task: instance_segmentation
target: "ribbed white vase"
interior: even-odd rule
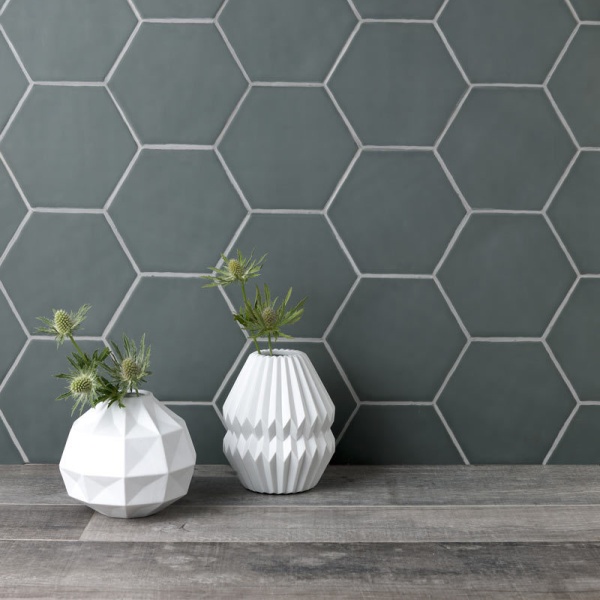
[[[255,352],[248,357],[223,406],[223,413],[227,431],[223,445],[224,453],[244,486],[253,491],[263,493],[282,494],[306,491],[318,483],[335,450],[335,440],[331,430],[336,408],[308,356],[300,351],[279,349],[271,356]]]
[[[124,399],[125,409],[114,404],[108,408],[104,403],[90,409],[73,423],[60,463],[60,469],[68,494],[106,516],[122,518],[141,517],[156,513],[185,495],[188,490],[194,470],[196,453],[185,421],[149,393],[140,391],[140,395],[129,395]]]

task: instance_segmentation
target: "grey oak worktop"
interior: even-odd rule
[[[198,467],[188,496],[156,516],[135,520],[106,519],[67,497],[56,466],[46,465],[0,466],[0,598],[115,599],[169,598],[246,599],[331,598],[502,599],[555,598],[600,599],[600,466],[382,467],[330,467],[318,487],[308,493],[286,496],[259,495],[244,490],[229,467]]]

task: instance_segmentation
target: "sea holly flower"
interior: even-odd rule
[[[68,380],[67,391],[57,398],[57,400],[72,398],[74,401],[72,412],[73,414],[79,407],[80,413],[88,405],[93,406],[97,403],[98,397],[98,392],[101,384],[96,369],[91,364],[82,368],[77,368],[69,373],[56,376]]]
[[[212,267],[209,269],[216,274],[203,276],[201,277],[211,282],[203,287],[227,286],[233,283],[240,283],[244,285],[252,278],[259,276],[262,267],[266,258],[266,254],[257,260],[253,258],[253,253],[248,257],[244,257],[239,249],[237,252],[237,258],[228,259],[225,255],[221,254],[224,265],[222,268]]]
[[[77,312],[68,312],[63,309],[53,309],[53,315],[52,319],[44,317],[38,317],[38,320],[43,323],[43,326],[37,328],[35,332],[49,334],[55,336],[58,345],[62,344],[66,338],[72,338],[75,331],[79,329],[82,322],[85,320],[87,313],[91,307],[87,304],[80,307]]]
[[[139,384],[146,382],[145,378],[152,373],[149,369],[151,348],[145,346],[145,336],[142,336],[139,346],[124,334],[123,339],[123,352],[115,342],[110,342],[114,352],[112,366],[107,369],[112,378],[123,383],[127,392],[139,391]]]

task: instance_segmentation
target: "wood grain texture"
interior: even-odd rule
[[[561,541],[600,542],[600,506],[456,506],[414,507],[237,507],[230,506],[173,507],[147,519],[123,521],[110,519],[95,513],[80,539],[85,541],[190,542],[240,542],[245,543],[268,542],[294,543],[315,542],[353,543],[366,542],[544,542]]]
[[[244,490],[230,466],[197,466],[189,494],[177,504],[184,505],[310,506],[441,505],[498,505],[526,504],[563,505],[600,504],[600,466],[595,466],[425,466],[396,466],[388,467],[333,466],[328,468],[318,486],[307,493],[283,496],[257,494]],[[45,504],[77,504],[66,495],[57,465],[13,465],[0,467],[0,503]]]
[[[0,540],[78,540],[93,513],[92,509],[82,506],[38,506],[0,505]]]
[[[152,598],[230,600],[235,597],[250,600],[303,598],[308,599],[323,598],[372,600],[408,598],[418,600],[455,600],[593,599],[600,597],[600,544],[299,544],[138,544],[130,543],[0,542],[0,598],[107,599],[126,598],[132,600]]]

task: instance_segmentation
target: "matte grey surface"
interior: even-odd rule
[[[109,85],[143,143],[164,144],[213,144],[246,87],[246,83],[223,40],[214,26],[207,24],[170,24],[144,23],[110,81]]]
[[[432,406],[396,406],[362,405],[338,446],[333,459],[333,463],[370,464],[450,464],[463,463],[461,458]]]
[[[2,254],[13,236],[26,213],[26,207],[13,183],[4,165],[0,162],[0,255]]]
[[[580,19],[585,20],[596,21],[600,21],[600,3],[597,2],[597,0],[570,0],[577,13]]]
[[[432,273],[465,213],[461,202],[433,154],[428,152],[385,152],[363,152],[337,195],[329,212],[331,219],[361,271],[371,273]]]
[[[220,253],[224,251],[247,212],[221,165],[213,152],[193,150],[188,151],[142,150],[130,174],[110,207],[110,213],[141,271],[206,272],[208,266],[217,262]],[[136,225],[143,218],[143,227]]]
[[[3,83],[0,87],[0,129],[4,128],[10,116],[27,88],[27,81],[23,73],[4,38],[0,36],[0,79]]]
[[[600,461],[600,440],[597,434],[600,423],[600,406],[594,405],[584,405],[579,407],[566,432],[552,456],[550,462],[552,464],[584,464],[597,465]]]
[[[332,429],[334,436],[338,436],[356,407],[356,404],[348,387],[342,378],[330,354],[322,343],[305,343],[294,340],[287,340],[281,339],[276,342],[276,347],[293,348],[306,353],[324,384],[326,389],[335,405],[335,417]],[[243,358],[229,381],[217,398],[217,406],[221,409],[235,381],[241,370],[248,355],[255,351],[255,346],[251,345],[244,354]],[[260,347],[264,349],[266,345],[262,343]]]
[[[50,340],[34,340],[30,342],[14,373],[0,393],[0,407],[31,462],[48,463],[58,463],[60,459],[72,423],[79,415],[71,415],[72,404],[66,401],[56,402],[55,398],[65,391],[65,383],[53,376],[69,369],[66,357],[71,350],[66,344],[57,349],[56,343]],[[80,346],[86,353],[102,346],[102,342],[91,342],[79,341]]]
[[[473,342],[439,398],[438,405],[471,463],[481,464],[498,463],[521,463],[538,464],[543,461],[559,431],[575,405],[575,400],[541,343],[504,343],[500,344]]]
[[[564,57],[549,82],[549,89],[570,126],[578,142],[584,146],[600,146],[600,113],[597,109],[600,102],[600,81],[597,75],[600,70],[600,28],[590,25],[582,25],[575,36]]]
[[[32,79],[44,81],[103,81],[136,24],[136,19],[126,0],[14,0],[9,3],[0,20],[9,37],[14,44]]]
[[[465,342],[464,336],[433,280],[410,280],[396,279],[380,280],[366,279],[361,281],[345,307],[328,338],[333,350],[362,401],[432,401]]]
[[[268,252],[267,263],[261,272],[261,279],[269,283],[273,296],[284,297],[289,288],[293,287],[292,305],[306,296],[308,300],[302,320],[288,328],[289,334],[298,337],[321,337],[356,278],[346,257],[341,250],[323,215],[284,215],[258,214],[252,216],[237,241],[236,246],[247,256],[252,250],[257,258]],[[236,306],[241,304],[241,295],[236,288],[230,287],[225,290]],[[262,281],[258,279],[251,282],[249,289],[251,294],[255,284],[262,285]],[[231,328],[237,327],[232,323]]]
[[[177,18],[182,19],[213,18],[223,3],[224,0],[135,0],[133,1],[143,18]]]
[[[323,208],[357,149],[350,134],[325,91],[317,88],[278,88],[254,88],[246,98],[221,144],[220,149],[227,163],[232,170],[252,208],[280,208],[319,209]]]
[[[364,144],[385,145],[432,145],[441,132],[452,111],[465,90],[466,85],[433,26],[429,24],[377,24],[367,23],[362,25],[330,81],[331,89]]]
[[[16,464],[21,462],[22,458],[11,438],[3,422],[0,422],[0,464]]]
[[[440,270],[439,279],[471,335],[488,337],[541,336],[575,279],[575,273],[542,216],[535,215],[475,214],[470,219]]]
[[[500,89],[473,89],[440,145],[440,153],[470,205],[474,208],[525,210],[541,210],[575,153],[574,146],[542,89],[504,88]]]
[[[573,16],[563,0],[454,0],[444,8],[439,20],[439,24],[471,81],[475,83],[543,83],[546,77],[576,24]]]
[[[598,200],[598,192],[600,188],[600,153],[592,152],[585,152],[580,154],[549,208],[548,213],[554,225],[581,273],[600,273],[600,240],[598,236],[598,232],[600,225],[600,204]]]
[[[220,16],[219,20],[250,78],[256,81],[289,81],[314,82],[323,81],[356,23],[356,19],[346,0],[304,0],[300,3],[296,0],[230,0]]]
[[[50,315],[53,308],[75,310],[84,303],[93,305],[84,326],[85,335],[101,335],[136,276],[132,267],[103,215],[77,214],[51,214],[37,213],[30,218],[23,231],[0,268],[0,276],[26,325],[32,333],[40,324],[36,317]]]
[[[106,90],[96,87],[34,87],[7,133],[0,147],[32,206],[98,208],[103,206],[135,153],[135,143]]]
[[[433,19],[443,4],[443,0],[352,0],[362,18],[389,19]]]
[[[243,347],[244,337],[234,321],[228,308],[216,289],[203,289],[202,282],[198,279],[144,278],[137,286],[128,304],[110,331],[110,339],[120,340],[123,333],[137,340],[145,333],[147,341],[152,347],[153,372],[151,387],[157,398],[164,401],[199,401],[210,402],[234,360]]]
[[[57,540],[78,540],[89,521],[93,511],[85,506],[39,506],[5,505],[0,507],[0,540],[32,540],[36,539]]]
[[[600,280],[580,280],[566,305],[562,311],[548,337],[549,344],[576,390],[582,400],[600,400],[600,382],[597,375],[598,371],[597,365],[600,358],[600,314],[597,309],[600,301]]]
[[[217,414],[211,405],[172,405],[168,407],[176,413],[186,421],[197,455],[197,464],[228,464],[223,452],[223,441],[226,431]]]
[[[4,295],[0,294],[0,330],[2,338],[0,345],[0,378],[4,378],[26,341],[26,336],[10,307]]]

